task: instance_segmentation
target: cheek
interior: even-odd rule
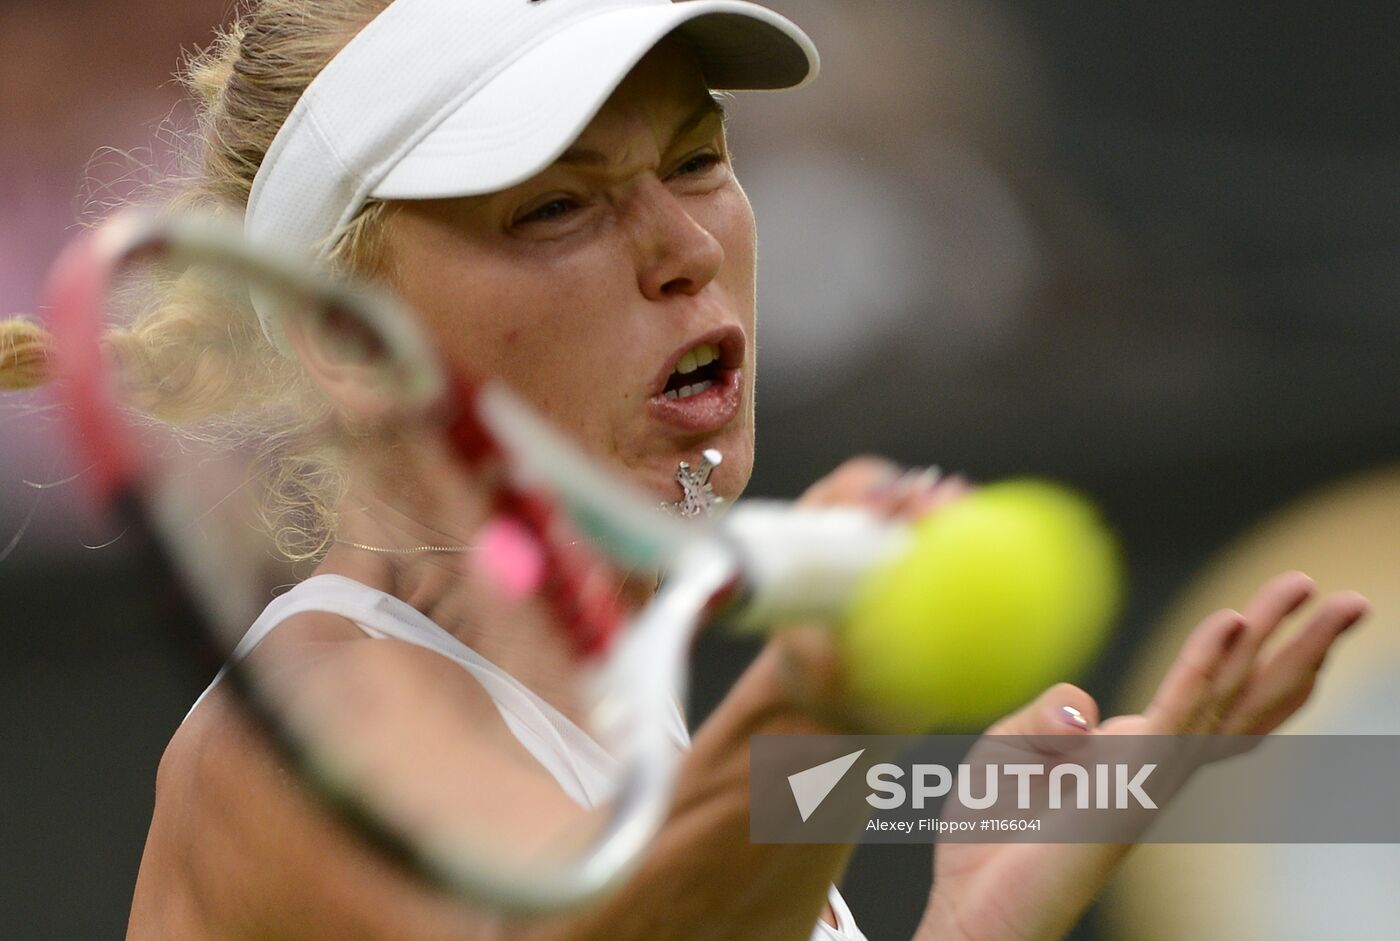
[[[519,265],[496,294],[497,306],[492,320],[497,374],[525,390],[554,391],[553,400],[539,405],[553,409],[578,404],[582,396],[566,394],[583,382],[594,388],[615,377],[619,354],[627,349],[625,315],[631,306],[625,287],[635,283],[635,275],[603,246],[563,258],[556,257],[538,265]]]
[[[751,205],[741,187],[736,182],[716,196],[715,203],[703,213],[703,218],[696,218],[723,245],[725,256],[724,268],[720,276],[726,287],[736,295],[735,300],[746,300],[751,305],[756,287],[756,270],[757,236],[755,219]]]
[[[755,216],[746,195],[736,182],[733,187],[726,190],[714,213],[704,224],[723,246],[725,254],[724,268],[719,275],[720,284],[738,315],[748,337],[747,356],[747,380],[750,388],[749,403],[753,403],[752,390],[756,366],[757,272],[757,234]]]
[[[588,323],[587,309],[598,303],[589,297],[590,280],[595,283],[602,259],[550,258],[502,254],[475,246],[454,256],[432,258],[404,272],[412,302],[423,315],[431,335],[444,355],[461,368],[518,383],[531,377],[547,378],[556,373],[554,362],[575,359],[571,352],[598,331]]]
[[[619,286],[625,273],[605,252],[587,252],[578,257],[552,258],[548,263],[517,259],[511,264],[489,268],[480,265],[471,277],[441,282],[442,287],[467,303],[437,304],[431,318],[433,340],[456,367],[502,380],[554,422],[568,429],[590,449],[606,451],[612,402],[624,407],[632,391],[625,381],[636,373],[637,364],[626,361],[627,353],[645,346],[628,338],[628,325],[619,314],[629,308]]]
[[[419,313],[430,339],[450,367],[469,375],[501,379],[553,422],[571,431],[588,449],[608,453],[615,410],[602,404],[611,401],[626,409],[624,379],[635,371],[636,363],[622,362],[627,352],[647,348],[630,336],[622,314],[629,309],[626,288],[636,289],[636,276],[618,247],[601,241],[567,253],[544,245],[535,250],[513,246],[506,251],[490,238],[468,238],[441,228],[409,228],[397,249],[394,270],[399,290]]]

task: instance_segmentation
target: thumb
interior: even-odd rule
[[[771,642],[778,652],[782,680],[788,693],[801,706],[821,712],[833,707],[843,699],[845,688],[845,673],[831,631],[820,625],[805,625],[785,629],[774,636]]]
[[[1023,754],[1028,752],[1051,755],[1065,755],[1081,747],[1092,738],[1091,732],[1098,726],[1099,710],[1094,697],[1078,687],[1068,683],[1059,683],[1046,690],[1025,707],[1003,718],[991,726],[969,755],[979,761],[999,761],[1001,755],[1009,752]]]
[[[1082,689],[1069,683],[1058,683],[1048,689],[1022,709],[1003,718],[989,728],[987,734],[1000,735],[1063,735],[1086,734],[1098,725],[1099,717],[1098,707],[1093,697]]]
[[[774,635],[769,645],[776,653],[779,676],[788,701],[798,708],[844,734],[916,734],[925,731],[928,723],[881,709],[878,705],[853,699],[848,682],[848,675],[832,630],[822,624],[787,628]]]

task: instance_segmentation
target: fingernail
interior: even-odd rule
[[[904,476],[904,493],[913,494],[929,490],[938,482],[941,476],[941,470],[935,466],[912,469]]]
[[[1237,617],[1231,626],[1222,637],[1221,644],[1222,651],[1227,652],[1231,650],[1244,634],[1246,625],[1242,617]]]
[[[896,465],[890,464],[884,469],[879,480],[873,483],[868,490],[870,496],[879,497],[888,495],[901,485],[908,476],[908,472],[901,469]]]
[[[878,497],[892,497],[902,500],[929,487],[938,480],[938,468],[910,468],[884,482],[875,488],[872,495]]]
[[[1354,615],[1342,629],[1342,632],[1349,630],[1372,613],[1372,603],[1364,596],[1355,592],[1350,592],[1353,598],[1356,606]]]
[[[1089,730],[1089,722],[1080,710],[1072,706],[1066,705],[1061,707],[1059,717],[1062,722],[1083,731]]]

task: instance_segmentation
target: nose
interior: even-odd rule
[[[653,301],[661,301],[673,297],[697,294],[717,276],[725,257],[722,245],[712,232],[693,216],[682,201],[661,180],[653,180],[635,195],[633,214],[636,227],[635,242],[637,249],[639,286],[644,296]]]

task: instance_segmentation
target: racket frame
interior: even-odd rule
[[[667,573],[654,596],[617,635],[594,632],[583,637],[597,729],[623,767],[610,817],[585,849],[569,862],[507,869],[461,846],[425,845],[394,829],[365,797],[327,773],[238,660],[226,660],[224,676],[310,790],[381,849],[420,876],[464,898],[516,915],[542,914],[580,907],[613,890],[635,869],[669,810],[680,753],[663,718],[675,701],[687,695],[687,662],[697,631],[717,617],[754,631],[805,619],[831,619],[871,561],[895,553],[905,543],[907,529],[851,510],[801,509],[773,501],[746,501],[709,520],[679,520],[659,512],[656,502],[614,478],[502,384],[449,375],[442,370],[406,307],[391,294],[332,277],[306,257],[247,243],[240,229],[224,219],[139,210],[126,210],[72,241],[52,268],[46,293],[55,345],[55,377],[76,446],[91,468],[84,476],[99,504],[112,510],[166,580],[164,593],[172,620],[186,626],[201,667],[211,664],[211,638],[224,636],[216,622],[250,625],[259,612],[228,609],[230,566],[190,564],[201,555],[168,544],[185,510],[150,503],[142,486],[143,461],[119,432],[128,421],[101,354],[108,285],[128,261],[145,257],[228,265],[253,280],[304,297],[319,298],[359,317],[405,358],[426,368],[413,371],[410,399],[425,409],[449,409],[445,430],[465,460],[503,459],[511,477],[503,504],[547,527],[554,510],[537,495],[550,494],[579,533],[625,568]]]
[[[629,565],[649,563],[658,567],[679,557],[708,559],[702,572],[669,582],[599,671],[604,734],[627,739],[625,765],[608,821],[578,857],[556,866],[537,864],[510,871],[462,847],[425,846],[391,827],[368,799],[324,772],[311,747],[294,733],[240,660],[224,660],[224,678],[310,790],[384,852],[433,883],[486,906],[520,915],[554,912],[582,906],[615,888],[636,866],[665,816],[679,755],[657,717],[677,693],[691,640],[721,589],[737,577],[736,556],[700,530],[664,518],[652,504],[612,481],[561,434],[551,430],[500,384],[459,385],[440,371],[428,370],[410,392],[426,408],[437,407],[447,390],[466,390],[483,409],[466,420],[497,446],[493,429],[506,429],[504,450],[529,482],[563,488],[570,513],[587,531],[613,530],[601,540]],[[178,530],[179,509],[152,504],[142,486],[143,460],[119,430],[130,422],[104,359],[101,336],[107,325],[107,287],[128,262],[146,258],[228,265],[257,282],[332,303],[363,318],[414,362],[437,363],[404,307],[392,296],[329,277],[304,258],[248,244],[239,229],[219,219],[136,210],[125,211],[72,240],[52,267],[46,293],[50,327],[55,338],[54,375],[74,443],[89,470],[83,475],[96,500],[124,526],[124,539],[165,577],[161,593],[167,614],[193,642],[197,662],[207,669],[224,633],[218,623],[247,615],[228,608],[230,570],[224,565],[195,566],[170,536]],[[609,664],[646,664],[631,674]]]

